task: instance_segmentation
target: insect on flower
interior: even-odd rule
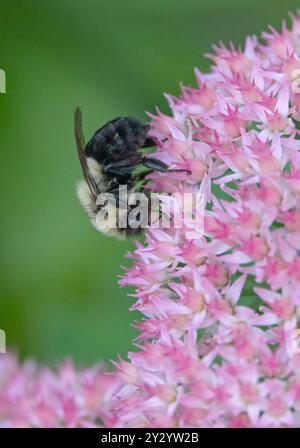
[[[148,136],[149,124],[132,117],[119,117],[107,123],[95,132],[92,138],[85,145],[82,126],[82,116],[81,111],[78,106],[75,111],[75,120],[74,127],[77,150],[84,178],[77,186],[77,194],[80,202],[86,211],[96,229],[106,235],[120,238],[141,233],[141,226],[132,227],[128,219],[128,212],[133,208],[134,198],[138,190],[142,190],[146,194],[142,186],[138,189],[137,184],[144,179],[146,174],[153,171],[170,172],[187,171],[179,169],[169,169],[167,165],[160,160],[144,155],[140,149],[156,146],[155,140]],[[109,198],[105,205],[106,211],[111,212],[102,215],[98,213],[105,204],[96,199],[104,193],[114,199],[109,203]],[[127,200],[125,206],[119,195],[120,186],[126,186],[128,190]],[[144,167],[148,170],[139,173],[135,172],[138,167]],[[117,218],[112,220],[110,216]]]

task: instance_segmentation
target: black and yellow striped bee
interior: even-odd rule
[[[148,134],[150,128],[148,124],[132,117],[119,117],[107,123],[96,131],[92,138],[85,144],[82,127],[82,112],[78,106],[75,111],[75,137],[77,150],[83,173],[84,179],[77,185],[77,194],[80,202],[86,211],[96,229],[107,235],[122,238],[140,233],[141,227],[132,228],[129,223],[121,228],[118,224],[119,220],[117,218],[117,225],[112,225],[109,219],[95,219],[102,205],[97,204],[97,198],[100,193],[111,193],[116,200],[111,205],[116,213],[120,219],[120,215],[128,211],[119,205],[119,185],[126,185],[130,204],[130,197],[135,195],[137,182],[146,174],[152,171],[166,172],[183,170],[171,170],[162,161],[145,155],[140,149],[157,146],[155,142]],[[136,169],[140,166],[148,168],[143,174],[136,174]],[[110,206],[106,204],[106,208]]]

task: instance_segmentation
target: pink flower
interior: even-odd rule
[[[136,287],[138,309],[146,318],[138,327],[142,330],[140,352],[130,355],[131,362],[139,368],[139,382],[129,392],[119,401],[114,402],[118,415],[117,426],[129,425],[159,426],[159,419],[168,414],[168,425],[205,427],[294,426],[299,425],[299,366],[292,348],[293,333],[297,328],[300,308],[299,283],[300,212],[299,181],[300,148],[298,141],[295,119],[300,103],[292,85],[300,65],[299,17],[293,17],[292,32],[284,25],[281,32],[273,30],[263,34],[266,42],[262,46],[255,38],[247,39],[245,50],[215,46],[215,54],[210,56],[214,63],[211,74],[196,72],[199,88],[182,88],[181,98],[167,97],[174,117],[168,119],[160,114],[153,118],[151,134],[156,138],[161,159],[176,166],[199,171],[191,177],[172,179],[171,187],[167,176],[150,175],[155,190],[184,193],[206,182],[207,205],[204,216],[204,238],[188,241],[182,232],[174,229],[162,230],[157,235],[149,230],[145,248],[134,252],[135,267],[129,269],[124,281]],[[167,405],[157,395],[157,386],[148,386],[149,382],[163,382],[162,390],[171,391],[172,403]],[[162,279],[149,277],[167,259]],[[159,253],[158,246],[168,239],[176,241],[175,246],[165,246],[164,254]],[[200,142],[205,142],[205,150],[199,153],[189,150]],[[136,270],[141,274],[137,278],[131,274]],[[143,251],[147,251],[148,259],[142,258]],[[133,409],[134,419],[127,417]],[[135,413],[138,405],[141,414]],[[150,262],[149,253],[154,255]]]
[[[181,200],[185,193],[203,193],[205,197],[204,217],[198,215],[196,224],[186,215],[180,227],[146,229],[145,244],[137,243],[135,251],[129,255],[133,263],[119,283],[134,286],[136,302],[131,308],[142,313],[142,319],[134,324],[140,333],[135,342],[136,351],[128,353],[128,359],[115,362],[115,372],[108,375],[98,368],[77,372],[69,361],[55,373],[48,369],[40,369],[34,364],[19,365],[13,356],[0,357],[0,421],[2,426],[96,426],[101,424],[110,427],[294,427],[300,426],[300,356],[296,346],[300,316],[300,147],[299,139],[300,95],[298,91],[300,63],[300,16],[292,16],[291,31],[284,24],[280,33],[273,29],[263,34],[264,44],[255,37],[247,38],[244,49],[219,45],[209,57],[213,60],[212,72],[205,74],[196,69],[197,87],[182,87],[180,98],[166,96],[172,112],[170,117],[157,110],[157,115],[150,114],[151,135],[157,143],[156,157],[173,167],[190,170],[192,174],[182,173],[150,174],[147,189],[160,193],[164,205],[163,212],[174,218],[173,212],[167,212],[172,193],[176,193],[175,209],[182,210]],[[202,237],[187,238],[187,231],[195,231],[202,217],[205,223]]]
[[[47,368],[42,368],[31,362],[27,362],[22,365],[17,362],[16,357],[10,354],[3,354],[0,358],[0,427],[89,427],[98,426],[100,422],[109,421],[109,403],[116,390],[120,388],[120,379],[114,374],[104,373],[102,368],[96,366],[90,369],[78,370],[76,371],[69,360],[55,371]]]

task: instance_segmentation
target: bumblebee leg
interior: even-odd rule
[[[146,167],[150,169],[151,171],[166,172],[186,172],[190,174],[191,173],[189,170],[183,169],[171,169],[163,162],[157,159],[144,157],[142,160],[142,164]]]
[[[107,174],[111,176],[130,176],[135,167],[140,164],[142,160],[142,156],[139,154],[133,154],[129,157],[126,157],[118,161],[112,163],[108,165],[104,166],[103,170],[105,174]]]
[[[132,165],[114,166],[112,164],[112,166],[105,169],[105,174],[111,175],[122,176],[129,176],[131,175],[134,168],[134,166]]]

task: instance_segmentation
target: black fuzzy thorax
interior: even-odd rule
[[[85,151],[86,155],[92,157],[101,164],[105,165],[123,160],[136,153],[138,149],[142,147],[147,137],[147,133],[149,130],[149,125],[146,124],[133,117],[119,117],[112,121],[107,123],[97,130],[86,146]]]
[[[107,123],[97,130],[85,147],[85,156],[94,158],[102,167],[103,174],[107,182],[116,186],[120,184],[124,184],[129,185],[133,180],[133,170],[141,163],[143,156],[138,151],[145,143],[149,129],[149,125],[133,117],[119,117]]]

